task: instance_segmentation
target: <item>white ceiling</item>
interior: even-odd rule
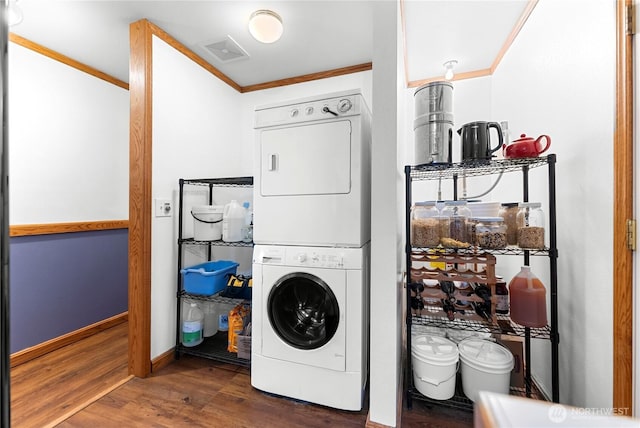
[[[331,1],[327,0],[225,1],[200,1],[38,0],[17,0],[25,18],[21,23],[10,28],[12,32],[124,81],[128,82],[129,24],[143,18],[148,19],[224,73],[241,86],[245,86],[372,62],[373,4],[376,0]],[[403,0],[408,81],[417,81],[442,76],[444,62],[450,59],[458,60],[457,72],[489,69],[530,0]],[[246,27],[249,14],[258,9],[272,9],[282,17],[285,29],[282,39],[272,44],[262,44],[252,39]],[[229,35],[249,54],[249,58],[222,63],[200,45],[225,39]]]

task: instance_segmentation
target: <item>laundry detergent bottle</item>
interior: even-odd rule
[[[542,283],[531,271],[529,266],[523,266],[518,274],[512,278],[509,284],[509,289],[510,317],[514,322],[523,326],[537,328],[547,326],[546,295],[546,289]]]
[[[182,344],[186,347],[191,347],[196,346],[203,342],[204,330],[204,314],[198,307],[197,303],[191,302],[183,319],[182,326]]]
[[[231,200],[228,204],[226,204],[223,211],[222,232],[222,240],[226,242],[238,242],[243,240],[243,232],[245,225],[246,213],[246,209],[235,200]]]

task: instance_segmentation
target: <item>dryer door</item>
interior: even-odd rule
[[[261,186],[260,191],[263,196],[287,196],[348,194],[351,190],[351,121],[343,120],[263,130],[261,134],[261,170]]]
[[[346,283],[346,274],[343,270],[323,269],[302,269],[292,272],[290,268],[265,266],[263,272],[264,285],[262,300],[264,305],[262,313],[263,330],[262,351],[265,356],[298,363],[341,371],[345,371],[346,317],[345,311]]]

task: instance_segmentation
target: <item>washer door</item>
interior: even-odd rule
[[[289,362],[341,371],[346,369],[346,290],[347,276],[345,270],[300,267],[270,266],[264,265],[262,272],[262,287],[254,288],[254,293],[258,292],[261,297],[254,297],[254,303],[260,304],[259,325],[254,325],[254,329],[259,328],[262,333],[261,348],[263,356]]]
[[[320,348],[330,341],[334,336],[338,327],[340,316],[338,303],[334,294],[326,283],[316,276],[306,273],[291,273],[281,278],[272,288],[268,298],[267,311],[271,326],[277,335],[287,344],[299,349],[308,350]]]

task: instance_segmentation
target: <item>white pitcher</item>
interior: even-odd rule
[[[237,242],[242,241],[243,237],[242,232],[246,215],[246,211],[244,207],[237,202],[237,200],[231,200],[231,202],[225,205],[223,213],[222,236],[223,241],[228,242]]]

